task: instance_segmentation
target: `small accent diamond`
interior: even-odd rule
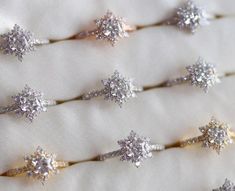
[[[150,139],[145,137],[141,137],[138,135],[133,131],[132,130],[130,134],[126,139],[122,140],[119,140],[118,143],[120,145],[121,149],[121,160],[124,161],[129,161],[135,164],[136,167],[139,167],[142,161],[147,158],[152,157],[152,148],[150,143]]]
[[[118,71],[115,71],[113,75],[109,78],[104,80],[102,80],[102,82],[104,86],[104,95],[105,99],[109,100],[114,101],[120,105],[120,106],[130,98],[135,97],[136,97],[136,91],[135,93],[136,88],[133,84],[133,80],[131,79],[124,78]]]
[[[27,174],[28,176],[39,180],[44,184],[44,182],[48,179],[50,175],[58,173],[57,166],[57,162],[55,161],[56,155],[54,154],[49,154],[45,152],[42,148],[38,147],[35,153],[29,156],[26,156],[25,159],[27,170]]]
[[[107,11],[106,16],[105,14],[102,18],[94,20],[97,27],[96,34],[97,39],[106,40],[110,42],[113,46],[120,38],[128,37],[128,34],[126,30],[125,29],[125,21],[122,17],[116,16],[111,12],[109,11]]]
[[[230,134],[230,128],[228,124],[222,123],[217,120],[213,117],[212,118],[208,125],[199,128],[203,135],[203,140],[202,138],[203,145],[201,146],[214,149],[219,155],[223,148],[229,144],[230,144],[233,142],[231,137]]]
[[[234,183],[227,179],[226,179],[224,184],[220,187],[216,189],[213,189],[213,191],[235,191],[235,187]]]
[[[15,24],[12,30],[9,32],[5,34],[1,35],[2,39],[2,41],[0,45],[0,49],[4,51],[2,52],[5,54],[9,54],[17,56],[20,61],[22,61],[23,57],[26,53],[34,50],[35,48],[35,40],[33,34],[29,31],[25,30],[21,28],[16,24]]]
[[[205,10],[201,8],[196,6],[192,1],[187,1],[187,2],[183,7],[179,8],[178,9],[176,14],[177,14],[176,18],[177,22],[177,26],[181,29],[185,29],[191,31],[189,32],[194,33],[199,26],[204,25],[209,23],[207,17],[206,19],[206,14]]]
[[[45,103],[46,102],[43,97],[43,93],[42,92],[31,89],[30,87],[26,85],[22,92],[12,97],[13,98],[15,103],[14,104],[16,108],[15,110],[16,114],[18,114],[27,118],[32,122],[35,117],[42,112],[43,112],[47,110]]]
[[[216,84],[217,83],[221,82],[220,81],[219,77],[216,71],[216,69],[214,65],[206,62],[206,61],[201,58],[199,58],[195,64],[190,66],[187,66],[186,68],[189,74],[188,76],[190,81],[191,81],[191,84],[201,88],[206,92],[208,92],[209,88]]]

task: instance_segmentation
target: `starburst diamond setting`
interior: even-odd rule
[[[186,68],[188,72],[189,73],[188,78],[191,82],[191,84],[201,88],[206,92],[208,92],[209,88],[220,82],[220,80],[216,70],[215,65],[208,63],[204,60],[201,58],[199,58],[197,62],[194,65],[188,66]]]
[[[42,112],[43,112],[47,111],[46,104],[46,100],[43,98],[44,96],[42,92],[34,90],[28,86],[26,85],[22,92],[12,97],[14,99],[15,113],[25,117],[31,121]]]
[[[227,146],[227,145],[232,143],[233,141],[231,137],[231,133],[230,128],[228,124],[222,123],[217,120],[213,117],[212,118],[208,125],[199,128],[203,135],[202,136],[202,142],[203,142],[202,146],[205,147],[214,149],[219,155],[221,151],[221,150]]]
[[[199,26],[205,25],[209,23],[208,19],[207,18],[205,10],[197,6],[191,1],[187,1],[187,2],[183,7],[179,8],[178,9],[176,13],[177,17],[176,15],[177,26],[181,29],[185,29],[191,32],[192,33],[194,33]]]
[[[57,174],[58,172],[56,159],[56,155],[54,154],[49,154],[45,152],[42,148],[38,147],[35,153],[29,156],[27,156],[26,155],[25,160],[27,171],[27,176],[40,180],[43,184],[52,174]]]
[[[12,30],[9,32],[5,34],[1,35],[2,39],[2,41],[0,45],[0,49],[3,50],[3,53],[8,55],[10,55],[8,54],[17,56],[20,61],[22,61],[24,55],[29,52],[34,50],[36,41],[32,33],[29,31],[23,29],[19,26],[16,24],[15,24]]]
[[[135,97],[136,97],[136,91],[138,91],[134,84],[132,79],[128,79],[124,77],[117,71],[115,71],[113,75],[109,78],[108,79],[102,80],[102,82],[104,86],[104,91],[103,89],[105,99],[108,100],[114,101],[114,102],[119,104],[120,106],[130,98]]]
[[[113,46],[120,38],[128,37],[128,34],[126,30],[125,29],[126,24],[125,23],[125,19],[121,18],[123,17],[115,16],[112,12],[108,11],[107,10],[106,16],[105,14],[102,18],[94,20],[97,27],[96,33],[96,37],[97,39],[106,40],[110,42]]]
[[[144,159],[152,157],[152,149],[150,141],[150,139],[145,137],[141,137],[138,135],[133,131],[132,130],[130,134],[126,139],[120,140],[118,141],[118,145],[119,144],[121,148],[120,150],[121,158],[119,158],[123,161],[129,161],[135,164],[136,167],[139,167]]]
[[[235,187],[234,183],[227,179],[226,179],[224,184],[220,187],[216,189],[211,190],[213,191],[235,191]]]

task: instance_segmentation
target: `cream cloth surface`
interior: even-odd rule
[[[210,25],[199,29],[195,35],[190,35],[171,26],[164,26],[148,28],[131,33],[129,38],[119,41],[115,48],[111,47],[109,43],[91,40],[76,40],[64,41],[40,47],[26,56],[22,64],[14,57],[0,54],[0,105],[6,105],[10,100],[10,96],[15,94],[27,84],[33,88],[43,90],[47,99],[67,99],[101,86],[100,80],[107,77],[116,69],[126,76],[135,78],[137,85],[149,85],[157,83],[172,77],[177,77],[185,74],[184,67],[194,63],[200,55],[208,61],[216,64],[219,72],[235,71],[235,34],[235,2],[231,0],[200,0],[199,3],[205,6],[211,14],[229,15],[225,18],[212,21]],[[24,164],[22,157],[34,151],[38,145],[50,152],[58,153],[58,159],[71,160],[82,160],[106,152],[114,150],[118,148],[116,141],[125,137],[133,130],[142,135],[150,137],[153,142],[165,144],[173,142],[186,137],[196,136],[200,134],[197,128],[207,123],[212,115],[223,121],[228,122],[235,131],[235,110],[234,87],[235,77],[230,77],[223,80],[206,94],[199,89],[186,85],[149,91],[139,94],[137,98],[131,100],[120,109],[117,105],[99,98],[89,101],[76,101],[49,108],[47,112],[42,114],[31,124],[12,115],[0,115],[0,171],[3,172],[18,165]],[[128,163],[123,163],[116,159],[112,159],[105,162],[92,162],[76,165],[61,171],[59,175],[52,177],[43,187],[40,183],[21,177],[14,178],[0,177],[0,190],[9,191],[65,191],[81,190],[86,191],[108,190],[119,191],[123,190],[136,191],[150,190],[167,191],[173,190],[182,191],[211,190],[221,185],[226,177],[235,181],[235,145],[230,145],[219,156],[213,151],[194,146],[184,149],[171,149],[164,152],[154,154],[153,158],[144,161],[143,166],[138,169]],[[131,25],[142,25],[154,23],[170,16],[181,1],[177,0],[118,0],[72,0],[68,1],[58,0],[32,0],[0,0],[1,33],[5,32],[10,29],[15,23],[35,33],[37,37],[49,39],[60,39],[68,37],[90,26],[92,20],[101,16],[109,9],[118,15],[125,17]]]

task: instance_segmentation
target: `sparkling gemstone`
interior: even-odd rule
[[[5,54],[9,54],[17,56],[20,61],[22,61],[23,57],[26,53],[31,51],[35,49],[35,40],[32,33],[29,31],[23,29],[19,26],[15,24],[12,30],[9,32],[5,34],[1,35],[1,36],[3,40],[0,45],[0,49],[4,51],[2,52]]]
[[[220,153],[223,148],[227,145],[232,143],[232,139],[230,135],[230,129],[228,125],[220,122],[214,118],[212,118],[209,124],[205,126],[200,128],[200,130],[203,134],[203,146],[206,147],[212,148],[218,152],[216,153]]]
[[[33,155],[27,156],[26,155],[25,159],[27,170],[27,174],[30,178],[31,177],[35,178],[39,180],[43,183],[47,180],[50,175],[53,174],[57,173],[57,167],[55,159],[57,157],[53,154],[47,154],[42,148],[38,147],[36,151]]]
[[[42,92],[31,89],[30,87],[26,85],[22,92],[12,97],[14,100],[14,104],[16,108],[15,112],[20,115],[23,116],[24,116],[31,121],[33,121],[33,120],[38,114],[47,110],[46,106],[44,103],[45,101],[43,97],[43,93]]]
[[[188,72],[189,79],[191,82],[191,84],[201,88],[206,92],[208,91],[210,87],[211,87],[217,83],[221,82],[220,81],[219,77],[216,71],[216,69],[214,65],[206,62],[206,61],[201,58],[199,58],[195,64],[190,66],[187,66],[186,68]]]
[[[234,183],[227,179],[226,179],[224,184],[220,187],[216,189],[213,189],[213,191],[235,191],[235,187]]]
[[[150,139],[145,137],[141,137],[138,135],[133,131],[132,130],[130,134],[126,139],[122,140],[119,140],[118,143],[120,145],[121,149],[121,160],[124,161],[129,161],[135,164],[136,168],[140,166],[142,161],[147,158],[152,157]]]
[[[95,21],[97,28],[96,35],[97,39],[106,40],[107,40],[113,45],[121,38],[127,37],[128,35],[128,34],[125,29],[125,21],[122,17],[118,17],[113,14],[112,12],[108,11],[102,18],[95,20]]]
[[[104,80],[102,80],[102,82],[104,86],[104,93],[105,99],[109,100],[114,101],[120,105],[120,106],[130,98],[136,96],[136,92],[135,91],[136,87],[133,84],[133,80],[124,78],[118,71],[115,71],[113,75],[109,78]]]
[[[193,33],[194,33],[199,26],[209,23],[206,17],[206,15],[205,10],[201,8],[196,6],[192,1],[187,1],[187,3],[182,7],[177,9],[177,15],[176,19],[177,21],[177,25],[180,29],[184,29],[188,30]]]

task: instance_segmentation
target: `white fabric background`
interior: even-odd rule
[[[229,17],[214,21],[209,26],[202,28],[193,36],[169,26],[147,28],[131,34],[130,38],[121,40],[114,49],[107,43],[86,40],[78,41],[64,41],[41,47],[34,52],[26,56],[22,64],[16,58],[0,54],[0,102],[2,106],[10,102],[10,97],[22,89],[26,83],[36,89],[42,90],[49,99],[63,99],[70,98],[94,88],[101,87],[100,80],[108,77],[116,68],[126,76],[134,77],[139,85],[154,84],[171,77],[176,77],[184,73],[184,66],[191,64],[200,56],[217,65],[220,72],[234,71],[235,27],[235,5],[233,0],[200,0],[199,3],[205,6],[210,13],[227,15]],[[87,102],[71,102],[50,108],[47,113],[43,113],[31,124],[17,118],[13,115],[0,115],[0,122],[0,171],[3,172],[8,169],[23,164],[22,156],[31,153],[39,144],[47,150],[58,154],[58,158],[66,160],[82,160],[118,148],[116,141],[127,136],[131,129],[142,135],[151,137],[152,141],[167,144],[185,137],[189,137],[199,134],[197,127],[206,124],[212,115],[223,121],[228,122],[235,128],[234,76],[225,79],[206,95],[198,89],[187,86],[178,86],[174,88],[148,91],[141,94],[137,98],[130,101],[121,109],[112,103],[97,99]],[[77,190],[88,191],[108,190],[119,191],[123,190],[138,191],[149,190],[168,191],[172,190],[187,191],[210,190],[221,185],[226,177],[235,181],[235,145],[226,148],[220,156],[210,150],[202,149],[198,146],[182,149],[173,149],[159,153],[155,153],[152,159],[145,161],[142,167],[138,169],[128,163],[122,163],[115,159],[104,162],[91,162],[73,166],[64,170],[58,175],[52,178],[43,186],[39,183],[20,177],[14,178],[0,177],[0,190],[7,191],[73,191]],[[142,25],[154,23],[170,16],[173,9],[183,1],[175,0],[72,0],[68,1],[62,0],[0,0],[1,33],[6,32],[16,23],[32,31],[41,38],[57,39],[69,37],[86,28],[91,24],[92,20],[103,15],[108,8],[118,15],[125,17],[132,24]]]

